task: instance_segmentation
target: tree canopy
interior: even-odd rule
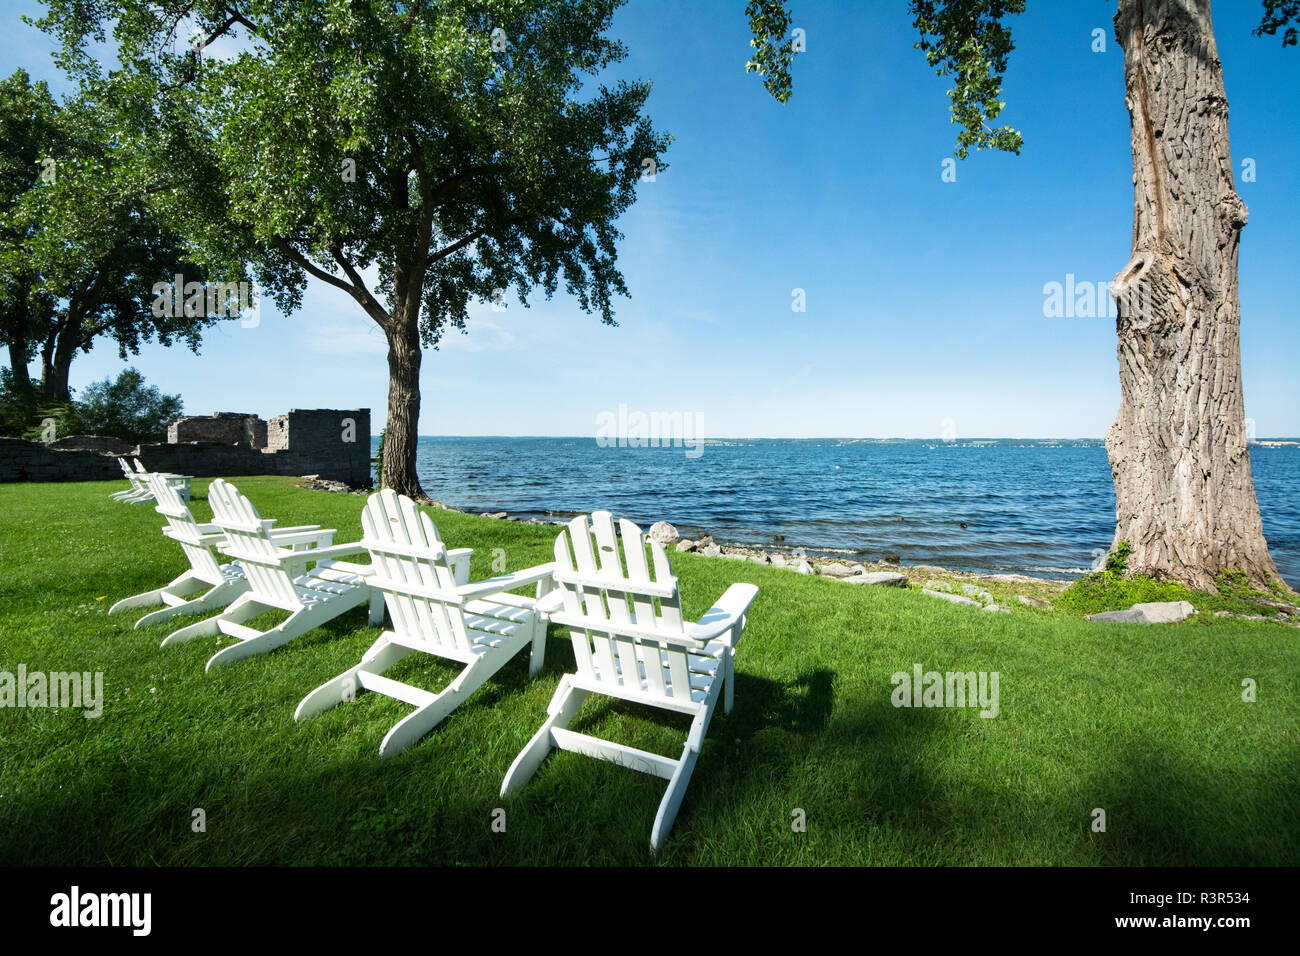
[[[6,293],[0,312],[0,335],[8,345],[17,382],[26,382],[26,362],[39,352],[42,363],[42,389],[47,399],[68,400],[68,371],[74,357],[104,335],[116,341],[122,359],[138,351],[143,342],[156,340],[167,346],[180,341],[197,351],[203,328],[222,317],[212,313],[155,308],[155,285],[172,283],[179,273],[186,282],[205,283],[212,271],[196,263],[178,222],[176,229],[163,224],[151,200],[152,183],[137,165],[134,149],[117,132],[117,115],[108,102],[112,89],[107,83],[58,105],[42,83],[33,86],[21,70],[0,84],[0,127],[4,193],[0,197],[0,286]]]
[[[626,54],[623,45],[605,35],[620,0],[462,0],[417,4],[385,0],[341,4],[330,0],[248,0],[238,4],[184,0],[52,0],[42,25],[60,40],[62,65],[89,85],[111,78],[130,95],[120,103],[125,128],[157,177],[170,176],[163,204],[185,209],[203,247],[214,257],[221,247],[255,253],[262,286],[285,312],[298,307],[308,276],[346,292],[388,337],[390,376],[385,475],[397,490],[420,494],[414,472],[420,346],[435,346],[447,329],[465,329],[471,302],[500,302],[512,288],[523,305],[534,288],[549,296],[563,283],[582,309],[614,323],[613,297],[628,294],[616,261],[617,217],[633,202],[644,171],[666,169],[661,157],[670,140],[641,113],[651,87],[645,82],[598,83],[592,78]],[[89,53],[92,42],[105,39],[110,26],[122,68],[107,72]],[[218,39],[231,48],[217,56]]]

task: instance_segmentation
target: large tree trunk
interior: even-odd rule
[[[389,376],[388,408],[383,447],[383,482],[385,486],[417,500],[425,497],[416,473],[416,457],[420,403],[420,371],[422,354],[417,321],[404,314],[406,310],[394,310],[392,321],[387,331]]]
[[[67,402],[71,400],[69,382],[71,365],[76,353],[77,347],[70,332],[60,329],[48,338],[42,350],[42,376],[41,387],[44,397],[52,401]]]
[[[1259,586],[1278,576],[1267,549],[1252,480],[1245,428],[1239,345],[1238,242],[1248,214],[1236,192],[1228,138],[1228,110],[1207,0],[1119,0],[1114,29],[1125,54],[1126,104],[1130,113],[1135,192],[1135,213],[1131,260],[1114,280],[1122,404],[1106,440],[1116,492],[1117,526],[1114,543],[1131,542],[1130,570],[1211,590],[1220,569],[1242,570]]]
[[[25,392],[31,390],[31,382],[28,370],[28,344],[26,340],[13,334],[9,339],[8,347],[12,379],[15,390]]]

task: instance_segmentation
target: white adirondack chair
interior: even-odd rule
[[[122,599],[109,608],[109,614],[136,608],[166,605],[161,609],[144,615],[135,623],[135,628],[151,625],[178,615],[190,615],[221,609],[249,588],[242,566],[237,560],[220,565],[214,552],[215,548],[226,541],[225,535],[216,524],[198,524],[174,486],[158,473],[147,475],[148,488],[158,503],[155,510],[168,520],[162,534],[179,543],[191,567],[163,587]],[[322,531],[319,526],[300,526],[269,531],[275,542],[297,548],[330,546],[333,531]],[[274,523],[274,518],[266,521],[268,527]],[[195,597],[189,597],[199,591],[205,592]]]
[[[377,591],[373,595],[366,581],[374,568],[338,561],[340,557],[365,551],[363,544],[355,543],[294,551],[284,546],[291,541],[273,536],[250,501],[230,483],[216,478],[207,489],[215,524],[225,535],[228,542],[219,549],[240,562],[250,588],[217,616],[172,632],[163,642],[163,647],[205,635],[224,634],[238,638],[239,643],[221,649],[208,662],[204,671],[272,650],[370,600],[370,623],[381,623],[383,606]],[[261,633],[243,622],[272,610],[288,611],[290,616],[273,629]],[[315,562],[309,571],[306,563]]]
[[[175,473],[159,472],[177,491],[181,498],[187,503],[191,497],[191,477]],[[138,458],[134,458],[134,465],[138,476],[143,476],[146,480],[150,473]],[[154,500],[151,491],[147,500]]]
[[[552,748],[581,753],[670,780],[651,831],[651,847],[658,851],[670,831],[692,773],[720,693],[724,693],[725,711],[733,709],[734,649],[745,627],[748,608],[758,591],[754,585],[736,582],[697,623],[682,622],[677,583],[662,545],[650,539],[654,575],[646,562],[646,539],[638,525],[620,520],[623,563],[611,513],[600,511],[573,519],[555,541],[555,578],[563,597],[563,609],[550,614],[551,621],[570,627],[578,673],[563,676],[548,709],[549,717],[508,769],[501,791],[502,797],[518,790],[530,779]],[[674,759],[567,730],[588,695],[594,693],[687,714],[694,718],[681,757]]]
[[[126,503],[143,503],[153,500],[152,494],[148,488],[145,478],[131,468],[124,458],[118,457],[117,460],[124,474],[130,485],[128,489],[112,493],[110,497],[114,500]]]
[[[370,551],[375,572],[369,579],[370,588],[384,595],[393,629],[382,634],[357,664],[305,696],[295,712],[295,720],[305,720],[355,696],[360,690],[370,690],[404,702],[417,708],[388,731],[380,746],[380,757],[391,757],[423,737],[519,652],[531,646],[530,675],[541,670],[545,649],[546,619],[538,608],[539,598],[550,589],[553,564],[535,567],[471,584],[467,583],[471,549],[447,550],[429,516],[419,511],[412,500],[387,489],[370,496],[363,514],[364,546]],[[467,665],[441,693],[435,694],[383,676],[383,672],[413,652],[423,652]],[[536,582],[536,598],[511,594],[505,592]]]

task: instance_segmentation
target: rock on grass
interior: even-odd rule
[[[1098,613],[1086,616],[1087,620],[1096,622],[1119,623],[1143,623],[1147,624],[1176,623],[1186,620],[1195,614],[1195,608],[1187,601],[1157,602],[1135,604],[1127,610]]]

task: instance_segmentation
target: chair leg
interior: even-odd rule
[[[110,615],[130,609],[153,606],[164,602],[163,594],[181,595],[188,593],[201,585],[191,571],[187,571],[164,586],[119,600],[108,609]]]
[[[530,655],[529,676],[534,676],[542,670],[544,663],[547,634],[547,620],[540,615],[536,615],[533,624],[534,631]]]
[[[186,617],[193,614],[206,614],[210,611],[220,610],[241,595],[248,593],[248,582],[238,581],[225,581],[203,594],[184,604],[162,609],[146,615],[135,622],[135,627],[146,627],[174,617]]]
[[[356,587],[351,593],[337,596],[325,604],[292,612],[289,618],[270,630],[242,640],[237,644],[221,649],[210,659],[205,667],[205,672],[253,656],[269,652],[331,620],[366,601],[369,596],[368,588]],[[239,602],[213,620],[232,620],[231,616]],[[255,611],[235,620],[235,624],[259,613]]]
[[[722,665],[725,669],[724,698],[724,714],[731,714],[734,704],[734,652],[734,644],[726,648]]]
[[[388,758],[394,756],[426,735],[452,712],[469,696],[483,684],[514,655],[506,653],[484,654],[472,662],[432,701],[418,708],[392,728],[380,744],[380,758]]]
[[[576,715],[591,692],[573,687],[567,675],[562,678],[548,709],[549,717],[512,763],[505,776],[500,793],[504,797],[518,790],[529,781],[554,746],[551,730],[558,728],[566,728]]]
[[[187,616],[224,608],[241,594],[246,592],[249,586],[246,581],[226,581],[210,589],[199,597],[179,605],[161,609],[145,615],[136,622],[135,628],[153,625],[176,616]]]
[[[299,704],[295,711],[294,720],[301,721],[311,718],[340,703],[353,700],[361,688],[357,675],[362,669],[375,673],[381,673],[409,655],[413,650],[392,643],[385,637],[380,637],[363,656],[361,663],[324,683],[307,695]]]
[[[699,754],[687,745],[670,781],[666,792],[660,804],[652,830],[650,842],[652,850],[657,852],[662,846],[670,832],[683,799]],[[702,715],[695,720],[702,720]]]
[[[246,658],[270,652],[320,625],[327,619],[314,618],[305,610],[300,610],[293,613],[277,627],[249,638],[240,640],[235,644],[221,649],[205,664],[205,673],[216,667],[225,666]]]
[[[219,614],[213,617],[181,628],[168,635],[162,642],[160,647],[165,647],[205,636],[215,636],[221,633],[220,622],[225,621],[238,623],[265,612],[270,607],[255,600],[251,593],[245,592]]]
[[[385,601],[383,592],[377,589],[371,589],[369,601],[369,613],[368,622],[370,626],[380,627],[384,624]]]

